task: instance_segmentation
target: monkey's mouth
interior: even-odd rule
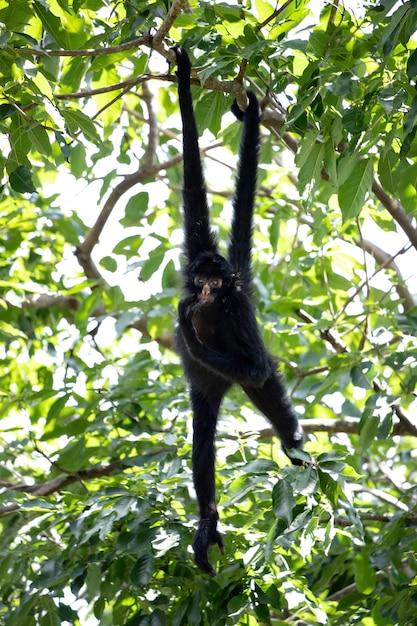
[[[214,296],[210,293],[202,293],[198,295],[198,299],[199,303],[204,304],[211,304],[214,300]]]

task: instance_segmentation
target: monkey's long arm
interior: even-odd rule
[[[235,100],[231,110],[239,120],[244,122],[243,131],[240,143],[238,176],[233,203],[234,209],[229,250],[229,261],[241,274],[241,278],[249,285],[251,277],[251,254],[253,221],[254,201],[256,188],[259,145],[260,139],[260,110],[258,100],[253,92],[247,90],[248,102],[248,107],[245,112],[241,112]]]
[[[193,261],[203,251],[217,253],[217,245],[216,238],[210,227],[209,220],[209,211],[198,140],[198,134],[194,116],[190,85],[191,65],[187,53],[180,47],[174,48],[177,60],[178,91],[183,130],[183,200],[184,212],[185,246],[189,262]]]

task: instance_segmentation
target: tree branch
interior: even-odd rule
[[[258,32],[272,21],[276,19],[280,14],[282,12],[290,5],[292,4],[293,0],[287,0],[284,4],[277,9],[273,11],[273,13],[261,23],[256,25],[255,30],[255,32]]]
[[[392,270],[398,278],[398,280],[395,285],[398,294],[403,303],[405,312],[415,306],[414,299],[410,292],[405,285],[402,274],[398,266],[395,262],[394,257],[386,252],[369,240],[361,238],[361,240],[356,242],[359,247],[363,247],[364,250],[374,258],[380,268],[387,268]],[[407,250],[404,248],[397,254],[402,254]]]
[[[137,172],[124,176],[123,180],[112,190],[105,203],[101,212],[92,228],[88,232],[82,244],[77,248],[76,253],[77,259],[89,278],[96,278],[96,275],[90,276],[90,256],[93,249],[97,243],[106,223],[110,216],[117,202],[123,194],[137,184],[155,176],[160,172],[181,162],[183,156],[180,154],[163,163],[150,166],[143,164]]]
[[[99,465],[68,474],[64,474],[40,484],[36,485],[26,485],[10,486],[9,490],[22,492],[37,496],[46,496],[62,489],[70,484],[103,476],[107,476],[122,466],[122,461],[116,461],[106,465]],[[11,503],[0,508],[0,517],[19,509],[21,505],[17,503]]]
[[[358,592],[356,583],[352,583],[344,588],[332,594],[327,597],[327,601],[332,602],[338,601],[347,596]],[[376,581],[382,580],[388,576],[389,576],[389,572],[393,570],[393,566],[389,566],[388,569],[381,570],[375,571]],[[408,557],[402,560],[400,564],[400,569],[408,572]],[[409,579],[413,577],[414,572],[408,575]]]
[[[150,45],[152,41],[152,36],[149,34],[144,34],[137,38],[119,45],[105,48],[91,49],[56,50],[52,49],[32,48],[16,48],[14,49],[17,54],[28,56],[32,55],[38,57],[94,57],[113,54],[116,53],[136,49],[143,45]]]
[[[67,311],[77,311],[80,307],[80,301],[74,296],[65,296],[57,294],[41,294],[31,296],[25,301],[23,303],[23,308],[39,309],[43,309],[51,307],[55,307]],[[103,313],[99,313],[100,316]]]
[[[373,192],[393,218],[400,226],[407,236],[415,249],[417,250],[417,230],[413,223],[411,216],[407,215],[404,210],[399,201],[391,197],[386,193],[378,182],[374,180],[372,187]]]
[[[347,417],[342,419],[327,419],[311,418],[298,420],[303,429],[306,434],[313,434],[317,432],[324,432],[330,435],[333,434],[343,433],[353,435],[359,434],[359,429],[360,419]],[[394,424],[390,436],[408,436],[417,437],[417,427],[408,419],[399,418],[399,421]],[[275,432],[272,428],[266,428],[259,431],[261,439],[269,439],[274,436]],[[396,414],[397,412],[396,407],[394,407]]]
[[[152,47],[158,50],[162,44],[163,41],[176,19],[183,9],[187,4],[187,0],[174,0],[163,23],[153,38],[152,43]]]
[[[155,160],[158,143],[158,130],[156,117],[152,108],[152,96],[145,82],[143,85],[143,99],[147,107],[148,113],[148,120],[149,130],[148,141],[145,153],[139,165],[138,171],[125,176],[110,193],[95,223],[88,232],[84,240],[77,248],[75,254],[87,277],[97,280],[102,284],[105,284],[93,262],[91,256],[92,251],[94,247],[98,242],[101,234],[117,202],[124,193],[137,184],[143,182],[149,178],[155,177],[160,171],[172,166],[174,164],[181,161],[181,155],[163,164],[155,164]]]
[[[29,297],[23,304],[23,308],[38,309],[43,309],[56,307],[63,311],[74,312],[80,309],[81,304],[80,300],[74,296],[65,296],[57,294],[43,294]],[[168,330],[157,337],[153,337],[149,332],[148,327],[148,319],[146,315],[141,315],[137,320],[129,324],[126,328],[138,330],[145,339],[155,341],[162,347],[173,350],[174,346],[174,334]],[[94,317],[101,317],[107,314],[103,304],[98,304],[91,314]],[[116,314],[112,314],[112,317],[117,320],[120,317]],[[7,304],[11,307],[15,305]]]
[[[341,354],[348,352],[348,349],[346,345],[337,334],[335,331],[329,328],[319,328],[319,333],[322,339],[327,342],[332,346],[336,353]],[[313,326],[317,328],[317,320],[311,316],[305,311],[301,309],[294,310],[300,319]]]
[[[142,161],[142,165],[145,169],[153,168],[156,160],[156,153],[159,142],[158,125],[156,116],[153,108],[152,101],[153,97],[148,85],[145,81],[142,86],[142,98],[146,105],[148,114],[148,118],[147,120],[149,128],[148,141],[144,156]]]
[[[12,485],[3,483],[2,486],[6,486],[8,491],[15,491],[30,494],[33,496],[47,496],[59,491],[73,483],[88,481],[97,478],[110,475],[114,472],[119,469],[123,470],[131,467],[131,465],[137,458],[141,459],[161,454],[161,449],[150,451],[137,457],[132,457],[117,461],[104,465],[96,465],[88,468],[66,473],[63,473],[56,477],[39,484],[31,485]],[[0,508],[0,517],[20,509],[21,505],[15,501]],[[164,448],[164,452],[175,451],[174,446],[168,446]]]

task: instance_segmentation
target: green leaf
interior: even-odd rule
[[[68,395],[64,394],[55,401],[51,406],[48,412],[48,422],[59,417],[66,404],[68,400]]]
[[[52,598],[44,598],[42,603],[45,608],[45,613],[39,621],[39,626],[62,626],[62,622],[58,613],[58,609],[54,602],[53,602]]]
[[[378,177],[384,189],[389,193],[396,194],[399,181],[398,180],[398,176],[395,176],[395,167],[398,163],[399,155],[392,150],[389,150],[386,154],[379,159],[378,170]]]
[[[406,91],[401,87],[401,88],[390,86],[382,89],[381,90],[378,95],[378,100],[381,105],[386,113],[390,115],[394,112],[399,110],[403,103],[405,102],[407,95]]]
[[[103,615],[106,604],[105,600],[101,595],[94,604],[93,609],[94,616],[97,618],[100,623],[101,621],[102,615]],[[69,619],[65,621],[74,621],[74,617],[72,620]]]
[[[52,13],[47,7],[47,4],[39,0],[34,0],[33,5],[35,12],[41,20],[46,31],[55,41],[61,48],[66,49],[70,48],[68,38],[66,32],[62,27],[60,19],[54,15]]]
[[[81,178],[87,169],[86,156],[86,152],[85,147],[82,143],[78,143],[73,147],[68,146],[62,137],[63,143],[60,142],[61,149],[63,153],[66,160],[69,160],[72,172],[76,178]]]
[[[368,410],[365,410],[363,416],[361,419],[359,430],[360,437],[360,441],[361,449],[365,451],[369,450],[370,446],[375,439],[377,435],[379,426],[379,420],[376,415],[370,414]]]
[[[113,273],[117,271],[118,265],[116,260],[114,257],[106,256],[100,259],[100,266],[107,270],[108,271]]]
[[[121,240],[114,246],[113,250],[114,254],[118,254],[123,255],[129,258],[136,256],[138,251],[143,243],[143,238],[139,235],[132,235]]]
[[[272,500],[274,513],[278,519],[282,519],[289,525],[293,518],[292,511],[295,505],[295,500],[292,487],[288,481],[284,479],[278,481],[274,486],[272,494]]]
[[[162,288],[164,291],[168,289],[174,288],[178,286],[178,272],[172,259],[165,265],[162,276]]]
[[[319,483],[318,473],[316,469],[310,465],[299,471],[297,471],[295,480],[294,485],[294,492],[302,494],[306,496],[314,493],[317,491]]]
[[[55,131],[55,137],[57,142],[66,161],[69,161],[70,156],[71,152],[71,148],[62,134],[61,132]]]
[[[310,158],[311,151],[317,143],[320,134],[318,130],[311,130],[306,133],[299,145],[295,158],[295,162],[298,167],[302,168]]]
[[[333,94],[337,96],[346,96],[352,92],[352,73],[346,71],[336,75],[334,79],[328,86],[329,91]]]
[[[417,126],[416,124],[408,134],[404,136],[401,147],[400,154],[400,158],[404,160],[409,154],[417,133]]]
[[[339,186],[338,185],[337,165],[336,160],[336,154],[333,142],[330,140],[325,142],[324,166],[326,171],[329,178],[329,182],[335,187]]]
[[[353,564],[355,581],[355,582],[359,592],[367,595],[371,594],[374,589],[376,581],[376,577],[374,568],[370,567],[369,556],[363,552],[354,556]]]
[[[407,13],[410,9],[409,2],[399,7],[389,19],[387,25],[382,32],[382,36],[378,37],[377,49],[383,48],[383,52],[385,56],[389,55],[398,43],[398,38],[402,21],[406,18]]]
[[[138,558],[132,569],[130,578],[133,584],[140,588],[146,586],[149,582],[151,578],[153,571],[153,564],[154,560],[151,552],[146,552]]]
[[[375,378],[377,373],[375,368],[371,361],[365,361],[352,368],[351,372],[351,376],[352,382],[355,386],[367,389],[371,388],[373,382]]]
[[[95,308],[101,301],[103,296],[101,288],[95,288],[87,297],[83,298],[82,302],[80,307],[76,313],[76,317],[79,322],[85,322],[93,312]]]
[[[271,222],[269,233],[270,242],[273,254],[275,255],[277,251],[278,245],[280,238],[280,230],[281,220],[276,213]]]
[[[9,179],[10,184],[12,188],[20,193],[33,193],[37,191],[33,184],[32,178],[32,174],[29,168],[25,166],[20,165],[10,174]]]
[[[9,104],[0,104],[0,120],[3,120],[13,116],[13,115],[17,114],[16,108]]]
[[[75,440],[74,440],[67,445],[59,452],[58,465],[65,471],[76,471],[84,467],[90,460],[94,450],[90,447],[87,447],[87,441],[86,437],[82,436]]]
[[[5,339],[19,338],[26,340],[26,334],[22,333],[20,329],[16,328],[11,324],[6,322],[7,321],[0,320],[0,335]]]
[[[100,565],[97,563],[89,563],[88,567],[88,571],[86,580],[87,590],[87,596],[90,600],[94,599],[100,590],[102,578],[103,576]]]
[[[413,100],[405,117],[404,126],[404,135],[406,136],[413,131],[416,124],[417,118],[417,95],[413,99]]]
[[[148,192],[139,192],[139,193],[130,198],[127,203],[125,209],[125,217],[120,220],[120,223],[125,227],[133,226],[137,226],[140,220],[143,216],[148,208],[149,204],[149,196]]]
[[[345,110],[343,114],[343,125],[346,130],[353,135],[356,135],[360,133],[365,129],[364,125],[365,117],[363,108],[356,106],[350,108]]]
[[[268,459],[259,458],[255,460],[248,463],[245,468],[245,475],[251,475],[270,474],[278,470],[278,466],[276,462]]]
[[[166,251],[165,246],[158,246],[156,249],[151,251],[149,255],[149,259],[143,262],[142,268],[140,274],[141,280],[146,281],[150,279],[162,266],[165,259]]]
[[[126,311],[119,315],[116,323],[115,328],[117,336],[121,337],[126,328],[132,325],[137,321],[139,316],[137,311],[131,310],[133,311]]]
[[[317,144],[313,145],[309,151],[308,157],[299,172],[299,191],[302,196],[307,197],[311,197],[314,191],[318,186],[322,178],[322,171],[325,148],[321,142]]]
[[[2,3],[0,13],[0,18],[3,24],[6,24],[9,31],[19,31],[24,30],[25,26],[29,23],[32,16],[32,8],[26,0],[14,0],[11,2]]]
[[[223,94],[212,91],[198,101],[195,107],[195,115],[200,131],[200,132],[206,128],[210,129],[215,137],[220,131],[222,116],[225,109],[226,100]]]
[[[36,125],[29,129],[28,133],[33,145],[38,151],[39,153],[47,156],[51,156],[52,150],[47,131],[40,125]]]
[[[63,114],[69,130],[72,134],[76,134],[79,129],[84,133],[86,137],[94,142],[99,143],[101,142],[101,140],[94,122],[86,115],[82,111],[72,108],[63,109]]]
[[[417,164],[415,163],[407,168],[402,176],[398,186],[398,192],[403,207],[406,213],[413,213],[417,211]]]
[[[366,196],[370,191],[373,183],[373,163],[371,159],[364,159],[359,161],[352,172],[344,183],[340,186],[338,196],[344,222],[355,217],[360,213],[365,202]]]
[[[342,462],[331,461],[325,462],[327,461],[323,462],[320,462],[320,470],[327,473],[334,474],[342,474],[345,468],[345,464]]]

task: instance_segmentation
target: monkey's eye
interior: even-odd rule
[[[204,276],[200,275],[196,275],[194,278],[194,285],[198,287],[202,287],[206,284],[207,280],[208,279]]]
[[[221,277],[216,277],[218,278],[210,278],[208,282],[209,282],[209,286],[216,289],[220,288],[222,285],[223,281]]]

